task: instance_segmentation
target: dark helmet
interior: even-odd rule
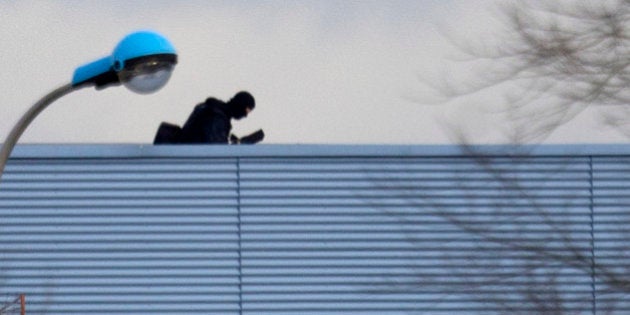
[[[228,103],[230,112],[233,118],[238,119],[245,117],[247,114],[246,108],[247,109],[253,110],[255,107],[255,100],[253,96],[249,93],[245,91],[241,91],[236,94]]]

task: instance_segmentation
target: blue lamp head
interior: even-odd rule
[[[75,70],[72,82],[73,86],[87,86],[94,85],[96,89],[102,89],[111,85],[123,84],[134,92],[145,94],[157,91],[167,83],[177,61],[177,57],[174,47],[164,36],[152,31],[139,31],[127,35],[116,47],[111,55],[80,67]]]

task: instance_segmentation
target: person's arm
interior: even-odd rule
[[[257,131],[245,136],[240,138],[236,136],[233,134],[230,135],[230,143],[233,144],[255,144],[263,140],[265,135],[263,129],[256,130]]]

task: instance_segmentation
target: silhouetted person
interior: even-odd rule
[[[178,126],[166,123],[161,124],[153,144],[227,144],[230,142],[234,144],[247,143],[255,143],[261,141],[265,134],[260,130],[246,137],[240,138],[230,134],[232,128],[231,119],[239,120],[247,116],[255,107],[255,101],[252,95],[244,90],[236,94],[233,98],[226,102],[211,97],[206,99],[206,101],[196,106],[184,125],[181,129]]]

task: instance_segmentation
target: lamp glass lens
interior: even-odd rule
[[[124,86],[137,93],[144,94],[152,93],[160,89],[169,81],[174,67],[172,64],[163,62],[152,62],[140,64],[131,69],[125,69],[119,72],[119,77]]]

